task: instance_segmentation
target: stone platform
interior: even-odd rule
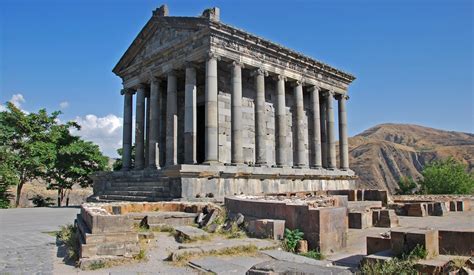
[[[212,198],[221,199],[225,196],[240,194],[258,195],[272,193],[299,192],[327,190],[342,190],[353,189],[355,185],[355,176],[353,171],[301,168],[239,165],[176,165],[158,170],[149,170],[102,172],[92,176],[94,183],[94,193],[92,200],[112,201],[116,200],[127,201],[156,201],[178,199]]]

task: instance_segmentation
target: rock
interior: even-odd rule
[[[297,247],[297,253],[307,253],[308,251],[308,244],[306,240],[300,240],[299,242],[298,240]]]
[[[211,224],[216,220],[219,215],[219,210],[217,209],[211,209],[205,216],[202,222],[202,226],[206,226]]]
[[[205,215],[203,213],[199,213],[199,214],[196,218],[196,223],[201,226],[202,223],[204,219]]]
[[[239,213],[234,217],[233,221],[234,219],[235,223],[239,226],[244,223],[244,218],[245,218],[243,214]]]
[[[198,228],[190,226],[177,226],[179,227],[175,227],[176,233],[176,238],[178,242],[192,241],[206,238],[210,237],[208,233]]]
[[[219,225],[214,223],[211,224],[207,226],[207,231],[210,233],[215,233],[219,227]]]
[[[255,265],[248,270],[246,274],[248,275],[279,274],[298,274],[302,275],[309,274],[351,274],[350,271],[334,267],[328,267],[312,265],[308,264],[298,263],[283,261],[273,260],[261,263]]]

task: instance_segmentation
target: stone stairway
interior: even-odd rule
[[[170,193],[170,187],[160,182],[110,182],[104,192],[95,199],[98,201],[106,202],[113,201],[159,201],[170,200],[172,197]]]

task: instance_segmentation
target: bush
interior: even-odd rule
[[[413,194],[417,187],[418,187],[414,179],[410,177],[402,177],[399,181],[399,189],[397,190],[397,194],[400,195],[406,195]]]
[[[35,207],[48,207],[53,205],[53,199],[52,199],[48,197],[44,197],[38,194],[39,195],[36,195],[32,198],[30,199],[33,203]]]
[[[313,250],[311,250],[305,253],[300,253],[300,255],[314,259],[319,260],[321,260],[325,258],[323,254],[321,252]]]
[[[285,229],[284,238],[284,247],[286,251],[294,253],[299,240],[303,240],[304,233],[300,231],[298,230],[300,229],[291,230],[287,228]]]
[[[70,261],[77,262],[79,259],[79,253],[80,245],[77,232],[77,228],[73,225],[69,224],[67,225],[61,226],[60,231],[56,233],[58,234],[56,236],[59,241],[66,247],[66,252],[65,259],[66,261]]]
[[[435,161],[427,165],[422,172],[423,179],[419,182],[423,193],[428,194],[472,194],[474,190],[474,179],[473,175],[467,172],[467,167],[461,163],[451,158],[443,160]]]
[[[378,261],[374,263],[367,263],[361,266],[361,270],[362,274],[371,275],[377,275],[381,274],[392,275],[404,274],[405,275],[418,274],[418,273],[415,267],[416,262],[420,259],[425,259],[428,255],[426,249],[421,245],[417,244],[415,248],[407,254],[402,254],[397,257],[387,261]]]

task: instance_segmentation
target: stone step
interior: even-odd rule
[[[150,191],[129,191],[123,190],[125,191],[119,190],[106,190],[105,193],[107,195],[111,195],[130,196],[138,196],[138,197],[142,196],[147,197],[151,197],[162,196],[163,194],[162,192]]]
[[[136,196],[116,195],[102,195],[101,194],[100,199],[106,201],[136,201],[140,202],[145,201],[149,202],[158,201],[166,201],[171,199],[168,197],[163,197],[143,196]]]
[[[132,187],[136,186],[149,187],[167,187],[170,185],[157,182],[130,182],[126,181],[128,182],[111,182],[109,183],[111,187]]]
[[[109,190],[120,191],[154,191],[165,192],[169,192],[169,188],[166,188],[158,186],[146,186],[137,185],[133,186],[120,186],[116,187],[116,186],[109,188]]]

